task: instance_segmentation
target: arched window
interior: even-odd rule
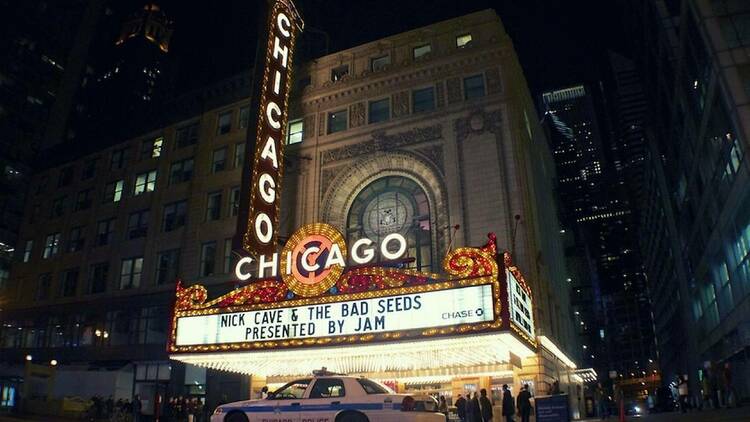
[[[374,181],[359,192],[350,209],[347,218],[347,244],[351,245],[360,238],[369,238],[378,246],[383,238],[389,234],[397,232],[406,237],[408,247],[406,257],[414,259],[408,266],[423,271],[432,271],[431,219],[428,199],[423,189],[413,180],[399,176],[389,176]]]

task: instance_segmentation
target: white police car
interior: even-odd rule
[[[445,416],[437,412],[437,402],[432,397],[397,394],[381,384],[365,378],[339,375],[318,375],[293,381],[283,386],[269,395],[266,399],[237,402],[221,405],[215,409],[210,422],[389,422],[394,421],[433,422],[445,422]]]

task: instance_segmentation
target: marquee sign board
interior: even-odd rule
[[[255,281],[209,302],[206,288],[199,285],[184,287],[178,283],[168,351],[174,354],[199,352],[268,350],[285,348],[364,344],[388,341],[489,333],[509,331],[532,348],[536,345],[534,339],[509,317],[508,292],[504,268],[510,264],[510,255],[497,255],[494,234],[482,248],[459,248],[448,253],[443,261],[443,274],[428,273],[369,262],[363,265],[347,266],[335,262],[328,267],[333,244],[341,250],[347,250],[339,232],[329,224],[315,223],[301,228],[291,237],[284,249],[292,258],[291,262],[279,257],[279,275]],[[515,275],[518,286],[530,296],[528,288],[519,273]],[[350,253],[366,256],[365,249],[352,246]],[[399,241],[394,241],[391,250],[400,251]],[[309,274],[299,271],[321,265]]]
[[[252,172],[249,196],[249,212],[243,237],[243,249],[252,255],[274,253],[277,243],[281,197],[281,187],[283,172],[283,151],[288,119],[288,102],[292,81],[292,68],[296,39],[304,25],[300,16],[291,0],[275,0],[270,7],[268,26],[268,41],[265,54],[265,63],[260,95],[254,151],[248,151],[254,158],[246,161],[252,168]]]

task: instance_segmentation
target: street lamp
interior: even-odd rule
[[[32,355],[29,354],[25,356],[25,360],[30,362],[30,360],[31,362],[33,358]]]
[[[56,366],[58,363],[59,362],[55,359],[53,359],[50,361],[50,365],[52,366]]]

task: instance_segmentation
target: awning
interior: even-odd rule
[[[351,374],[372,373],[384,373],[398,371],[411,371],[459,366],[491,365],[510,362],[510,352],[522,358],[533,356],[536,352],[512,334],[506,332],[481,335],[472,335],[455,338],[444,338],[432,340],[407,341],[366,345],[347,346],[309,349],[212,353],[173,354],[171,358],[183,362],[209,368],[247,374],[255,374],[267,376],[288,376],[309,374],[315,369],[325,367],[331,371]]]

